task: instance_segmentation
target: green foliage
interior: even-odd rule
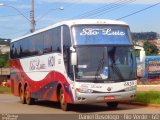
[[[10,40],[8,39],[4,39],[0,38],[0,45],[5,45],[10,46]]]
[[[11,89],[7,87],[4,87],[0,86],[0,94],[3,93],[7,93],[7,94],[11,93]]]
[[[151,55],[158,55],[159,50],[158,49],[156,45],[155,47],[155,45],[148,42],[145,42],[143,47],[144,47],[145,52],[146,50],[146,55],[150,56]]]
[[[156,91],[148,91],[146,92],[138,92],[135,100],[137,102],[147,103],[154,104],[160,104],[160,92]]]
[[[9,65],[9,53],[5,53],[7,54],[0,54],[0,66],[3,67],[8,67]]]
[[[140,55],[140,50],[137,50],[136,48],[135,53],[136,57],[139,57]]]
[[[0,66],[3,67],[8,67],[9,65],[9,53],[2,54],[0,50]],[[10,46],[10,40],[8,39],[4,39],[0,38],[0,45],[5,45]]]

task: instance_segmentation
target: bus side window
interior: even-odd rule
[[[13,59],[13,53],[14,47],[14,43],[11,43],[10,56],[11,59]]]
[[[20,40],[16,42],[16,47],[17,51],[16,49],[17,53],[15,54],[17,54],[17,58],[21,58],[21,56],[22,52],[21,54],[22,48],[22,41]]]
[[[23,40],[22,47],[23,48],[22,53],[22,57],[25,57],[30,56],[30,52],[31,48],[30,41],[29,37],[27,38],[26,38]]]
[[[13,59],[17,59],[18,57],[18,50],[17,52],[18,46],[18,42],[14,42],[13,55]]]
[[[44,46],[43,51],[44,53],[48,53],[52,52],[52,50],[53,46],[52,48],[53,42],[53,37],[52,30],[50,30],[44,33]]]
[[[36,43],[36,48],[38,52],[38,55],[42,55],[43,53],[43,48],[44,38],[44,34],[43,33],[39,33],[41,34],[37,35],[37,40],[36,38],[37,42],[36,40],[37,45]]]
[[[70,77],[71,75],[72,77],[72,67],[70,63],[70,49],[71,43],[70,30],[67,26],[63,26],[63,54],[64,62],[66,70],[66,71]]]
[[[53,49],[52,47],[54,53],[55,52],[61,52],[61,27],[57,27],[57,28],[52,29],[52,35],[53,33],[52,37],[53,35],[53,44],[52,42]]]
[[[32,42],[31,46],[32,44],[31,53],[33,55],[42,55],[43,53],[43,43],[42,45],[43,41],[43,33],[42,33],[35,35],[32,37],[31,38],[31,44]]]

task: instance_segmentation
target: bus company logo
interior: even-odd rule
[[[101,34],[101,35],[114,36],[125,36],[125,32],[123,30],[119,29],[104,28],[101,29],[97,28],[98,29],[94,28],[85,28],[81,30],[83,31],[79,34],[82,36],[93,36]]]
[[[40,60],[41,59],[37,58],[30,61],[30,70],[36,70],[45,69],[45,67],[46,69],[45,64],[41,64],[40,61]]]
[[[91,88],[93,88],[96,89],[94,88],[98,89],[102,88],[102,85],[98,85],[95,84],[91,85]]]
[[[108,86],[107,91],[111,91],[112,90],[110,86],[109,88]]]
[[[55,66],[55,56],[50,56],[48,59],[48,67],[52,67]]]
[[[61,64],[61,59],[58,59],[58,64]]]

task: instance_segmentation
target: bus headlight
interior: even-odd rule
[[[129,87],[128,87],[124,90],[127,91],[131,91],[136,90],[136,86],[131,86]]]
[[[82,93],[92,93],[93,91],[94,90],[83,88],[77,88],[76,91]]]

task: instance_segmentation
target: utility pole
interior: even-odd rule
[[[31,31],[32,32],[36,31],[35,30],[35,25],[34,12],[34,0],[32,0],[32,8],[30,18],[31,16],[31,28],[32,26]]]

